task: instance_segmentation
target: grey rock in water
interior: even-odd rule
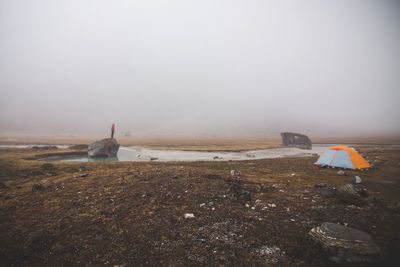
[[[306,149],[311,150],[312,148],[312,143],[310,139],[305,135],[296,133],[288,132],[282,132],[281,134],[282,140],[282,144],[287,147],[296,147],[302,149]]]
[[[120,146],[116,139],[112,138],[107,138],[99,141],[97,141],[93,143],[88,146],[88,156],[91,157],[114,157],[116,156]]]
[[[379,261],[383,255],[383,251],[378,247],[369,234],[359,230],[345,226],[329,222],[325,222],[320,226],[310,229],[309,235],[325,249],[330,256],[330,260],[340,264],[348,263],[359,264],[367,264]]]

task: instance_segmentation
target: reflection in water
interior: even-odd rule
[[[82,159],[86,158],[88,162],[96,162],[113,161],[119,161],[118,156],[114,156],[112,157],[83,157]]]
[[[191,151],[169,150],[165,150],[151,149],[139,147],[121,147],[118,153],[118,156],[113,158],[90,158],[81,155],[73,157],[69,156],[60,158],[57,160],[86,162],[117,161],[129,161],[142,162],[153,161],[153,160],[166,162],[167,161],[219,161],[242,160],[250,160],[270,158],[276,158],[290,156],[303,156],[320,155],[327,149],[327,145],[317,145],[319,146],[314,146],[312,150],[303,150],[295,148],[277,148],[260,150],[237,152],[213,152]]]

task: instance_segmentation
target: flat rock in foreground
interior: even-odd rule
[[[97,141],[93,143],[88,146],[88,156],[91,157],[114,157],[116,156],[120,146],[116,139],[112,138],[106,138],[99,141]]]
[[[382,250],[377,246],[369,234],[359,230],[345,226],[329,222],[325,222],[320,226],[313,228],[309,233],[313,239],[323,246],[323,247],[330,255],[331,260],[340,264],[345,263],[349,263],[366,264],[377,261],[380,259],[383,254]]]

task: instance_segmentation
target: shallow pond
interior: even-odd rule
[[[311,156],[316,154],[321,155],[326,150],[328,145],[319,145],[317,146],[313,146],[313,150],[303,150],[295,148],[276,148],[259,150],[236,152],[212,152],[192,151],[170,150],[153,149],[140,147],[120,147],[117,157],[111,158],[88,158],[87,156],[83,155],[56,156],[43,159],[44,160],[52,160],[75,161],[81,162],[96,161],[133,161],[137,162],[150,161],[160,161],[164,162],[169,161],[219,161],[242,160],[249,160],[271,158],[276,158],[292,156]]]

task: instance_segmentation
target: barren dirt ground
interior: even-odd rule
[[[400,150],[381,147],[361,148],[364,155],[375,162],[376,168],[366,171],[346,171],[346,176],[339,176],[336,169],[319,169],[313,165],[317,157],[302,158],[298,157],[239,162],[137,163],[130,162],[74,163],[52,162],[53,167],[42,161],[24,159],[46,152],[27,149],[0,149],[0,266],[92,266],[191,265],[267,266],[271,265],[300,266],[336,266],[308,235],[310,229],[327,221],[344,224],[370,233],[376,242],[386,252],[386,259],[380,266],[395,265],[400,261]],[[375,198],[374,203],[358,207],[344,203],[335,198],[321,198],[314,191],[314,184],[325,182],[337,187],[350,182],[354,175],[360,176],[370,196]],[[242,171],[241,177],[230,177],[231,169]],[[184,213],[194,213],[194,218],[184,218]],[[266,252],[266,248],[272,248],[273,253]]]

